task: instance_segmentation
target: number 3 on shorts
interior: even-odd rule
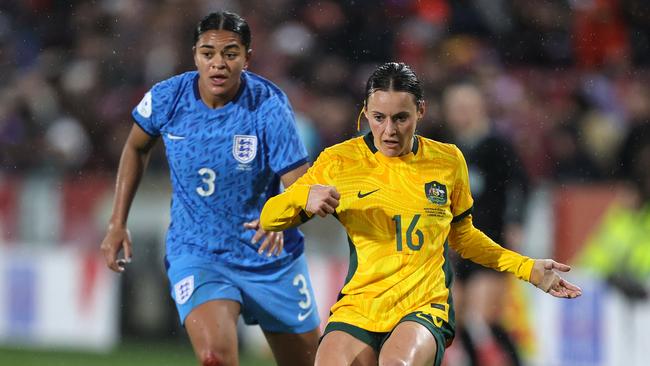
[[[306,309],[310,308],[311,304],[311,297],[309,291],[307,287],[307,283],[306,279],[303,274],[299,274],[294,277],[293,282],[293,286],[299,287],[298,289],[299,293],[305,296],[305,299],[300,301],[298,304],[301,309]]]

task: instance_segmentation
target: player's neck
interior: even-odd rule
[[[226,92],[226,93],[218,95],[214,95],[204,90],[199,85],[199,94],[203,103],[207,105],[210,108],[215,109],[220,108],[224,106],[234,99],[238,92],[241,85],[241,80],[238,80],[236,85]]]

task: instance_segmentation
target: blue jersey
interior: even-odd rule
[[[259,244],[250,244],[254,231],[243,227],[243,223],[257,218],[266,200],[280,191],[280,176],[307,162],[307,152],[298,135],[292,109],[286,95],[268,80],[249,72],[242,72],[240,89],[234,99],[221,108],[211,109],[200,98],[198,87],[198,73],[194,71],[178,75],[154,85],[132,113],[137,124],[151,136],[163,136],[172,185],[171,220],[167,235],[167,255],[175,255],[191,253],[209,257],[238,266],[255,267],[286,263],[303,253],[303,235],[296,229],[284,231],[284,250],[279,257],[256,254]]]

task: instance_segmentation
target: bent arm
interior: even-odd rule
[[[306,173],[309,167],[309,163],[306,163],[282,175],[281,178],[282,183],[285,188],[286,189],[292,185],[297,180]]]
[[[262,210],[260,217],[260,223],[263,229],[267,231],[282,231],[296,226],[308,220],[310,217],[305,210],[310,189],[309,185],[296,183],[282,193],[271,198],[267,201]]]
[[[503,248],[474,226],[470,216],[468,216],[456,223],[452,223],[449,238],[450,245],[455,250],[464,258],[469,259],[477,263],[501,272],[510,272],[520,279],[530,281],[531,272],[534,264],[534,260],[510,250]]]
[[[145,170],[149,159],[151,150],[158,138],[150,136],[145,132],[136,124],[134,124],[123,148],[116,179],[115,194],[111,219],[108,225],[115,226],[125,227],[127,220],[129,211],[140,181]]]

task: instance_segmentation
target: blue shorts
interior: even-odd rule
[[[304,254],[300,255],[297,259],[279,268],[257,270],[233,267],[199,256],[183,254],[166,258],[168,265],[167,273],[170,283],[172,297],[175,301],[182,325],[188,314],[196,307],[208,301],[220,299],[232,300],[240,303],[243,318],[246,324],[259,324],[263,331],[283,333],[302,333],[310,331],[319,326],[320,321]]]

